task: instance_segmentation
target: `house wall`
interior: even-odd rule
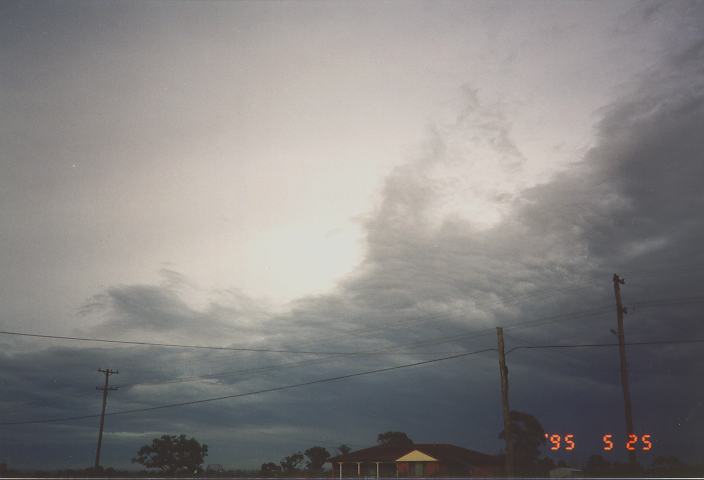
[[[393,463],[383,462],[379,464],[379,471],[380,477],[396,477],[396,465]],[[351,477],[358,478],[358,468],[356,462],[344,462],[342,468],[342,476],[347,478]],[[376,477],[376,469],[377,467],[375,462],[362,462],[359,469],[362,477]],[[335,462],[332,466],[331,478],[339,478],[340,474],[340,464]]]
[[[414,464],[423,464],[423,472],[422,476],[442,476],[444,475],[457,476],[489,477],[499,475],[502,471],[501,467],[487,466],[475,466],[471,467],[461,464],[449,464],[441,462],[397,462],[397,464],[389,463],[380,463],[379,468],[380,477],[390,478],[396,476],[396,469],[398,466],[398,476],[403,477],[410,477],[417,476],[413,467]],[[376,477],[376,462],[363,462],[360,467],[361,477],[363,478]],[[348,478],[357,478],[357,462],[344,462],[343,465],[343,477]],[[339,478],[339,464],[335,462],[331,476],[333,478]]]
[[[433,462],[398,462],[398,468],[399,476],[416,476],[414,468],[414,465],[421,464],[423,465],[423,475],[426,476],[436,475],[447,472],[447,467],[440,462],[435,461]]]
[[[357,477],[358,470],[356,463],[342,463],[342,477]],[[339,478],[340,472],[340,464],[335,462],[333,470],[335,477]],[[361,466],[364,467],[364,465]]]

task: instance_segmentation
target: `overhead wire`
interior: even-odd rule
[[[114,416],[145,412],[185,406],[201,404],[224,400],[244,397],[320,384],[327,383],[384,372],[392,371],[434,363],[478,354],[496,350],[496,348],[487,348],[480,350],[406,364],[343,375],[264,389],[248,392],[196,400],[131,409],[105,413],[105,416]],[[101,413],[76,416],[37,420],[6,422],[0,422],[0,425],[19,425],[45,423],[54,423],[64,421],[72,421],[100,417]]]
[[[532,346],[534,347],[538,345],[522,338],[517,337],[513,334],[504,333],[504,336],[509,339],[516,341],[524,345]],[[559,357],[564,358],[568,361],[573,363],[574,359],[570,355],[564,352],[557,350],[548,350],[548,353],[559,356]]]
[[[431,317],[423,317],[412,321],[402,320],[394,321],[392,325],[386,325],[383,327],[364,328],[343,332],[337,335],[307,342],[302,345],[313,343],[317,341],[328,341],[346,337],[352,335],[358,337],[363,336],[381,331],[386,331],[397,328],[403,328],[416,323],[426,323],[428,320],[439,317],[435,315]],[[559,288],[553,287],[546,289],[536,291],[513,297],[514,301],[502,299],[495,299],[488,304],[498,304],[499,302],[506,305],[515,305],[517,300],[547,295],[548,297],[559,293],[576,289],[584,289],[589,287],[580,285],[566,288]],[[440,317],[441,318],[446,316],[441,314]]]
[[[333,352],[292,349],[284,349],[241,347],[214,346],[200,345],[122,340],[99,338],[41,334],[5,330],[0,331],[0,335],[7,335],[46,339],[77,341],[131,345],[151,346],[171,348],[196,349],[223,351],[233,351],[263,353],[281,353],[315,355],[356,355],[361,352]],[[399,320],[397,326],[373,327],[368,333],[373,333],[406,326],[410,323],[425,322],[434,319],[445,319],[449,316],[443,313],[430,316],[423,316],[414,321],[410,322]],[[310,344],[333,339],[346,337],[350,335],[358,335],[368,329],[361,329],[356,332],[344,332],[339,335],[302,343],[301,345]],[[549,289],[525,295],[529,297],[537,294],[550,294]],[[510,304],[515,304],[515,302],[506,302]],[[367,354],[370,352],[362,352]]]
[[[281,353],[323,355],[356,355],[361,352],[339,352],[312,351],[295,349],[280,349],[245,347],[232,347],[179,344],[108,339],[39,334],[9,331],[0,331],[0,334],[38,338],[120,344],[164,347],[175,348],[184,348],[211,350],[268,353]],[[369,329],[365,328],[349,332],[343,332],[339,335],[301,343],[305,345],[338,338],[346,337],[350,335],[360,336],[361,332],[367,331],[373,333],[406,326],[411,323],[426,322],[431,319],[448,318],[447,314],[438,314],[430,316],[425,316],[410,322],[402,320],[396,321],[397,325],[388,326]],[[501,301],[502,304],[515,305],[517,301],[538,296],[548,295],[549,296],[571,290],[587,288],[583,286],[575,286],[566,288],[552,288],[531,292],[513,297],[512,301]],[[496,299],[488,303],[498,304],[501,299]],[[362,352],[367,354],[370,352]]]
[[[418,323],[426,323],[430,320],[441,319],[447,319],[452,316],[445,313],[438,313],[431,315],[424,315],[412,320],[401,319],[392,321],[390,326],[388,323],[383,326],[367,327],[345,331],[333,336],[319,338],[302,344],[302,345],[313,344],[323,341],[328,341],[351,336],[359,337],[400,328],[406,328],[410,325]],[[544,296],[550,297],[558,294],[577,289],[585,289],[584,285],[565,288],[557,288],[553,287],[524,294],[515,296],[508,300],[496,299],[487,302],[485,301],[479,302],[483,304],[496,305],[498,304],[515,306],[521,301],[526,299]]]
[[[116,340],[100,338],[77,337],[56,335],[36,334],[22,332],[6,331],[0,331],[0,334],[18,336],[47,339],[53,339],[118,344],[162,347],[175,348],[212,350],[272,353],[306,354],[313,355],[345,355],[345,352],[327,352],[298,350],[280,349],[253,348],[245,347],[206,346],[202,345],[178,344],[138,341]],[[354,351],[348,354],[356,354]]]
[[[514,351],[524,349],[556,349],[569,348],[616,347],[620,346],[619,343],[585,343],[581,344],[561,344],[539,345],[526,345],[514,347],[506,351],[506,355]],[[660,345],[696,344],[704,343],[704,339],[686,339],[682,340],[645,341],[630,342],[626,342],[625,346],[637,346]]]
[[[185,383],[209,379],[236,376],[243,373],[252,373],[293,368],[329,362],[339,358],[350,358],[349,354],[340,357],[333,356],[320,359],[313,359],[296,362],[290,362],[246,369],[185,377],[176,378],[171,380],[151,382],[136,382],[125,386]],[[428,341],[421,341],[398,345],[368,352],[359,352],[358,355],[373,355],[382,354],[386,355],[407,353],[417,355],[423,352],[406,352],[402,350],[414,347],[435,345],[460,340],[466,341],[495,334],[495,327],[488,328],[449,336],[436,338]],[[521,322],[504,327],[505,330],[516,328],[528,328],[532,326],[538,326],[573,319],[579,319],[605,314],[606,310],[611,311],[612,307],[608,306],[586,311],[555,315],[544,317],[528,322]],[[433,352],[438,355],[460,353],[464,352]]]
[[[201,404],[274,392],[343,380],[368,375],[435,363],[498,350],[495,348],[487,348],[485,349],[462,353],[449,356],[377,369],[304,382],[236,394],[189,401],[138,408],[105,413],[105,416],[116,416]],[[518,346],[508,350],[505,354],[521,349],[579,348],[592,347],[618,347],[618,343],[588,343],[583,344],[559,344]],[[99,413],[86,415],[48,419],[7,422],[0,422],[0,425],[10,426],[15,425],[53,423],[101,417]],[[675,340],[628,342],[627,346],[694,344],[704,343],[704,339],[690,339],[686,340]]]
[[[223,377],[236,376],[245,373],[251,373],[264,372],[317,364],[336,359],[362,355],[387,355],[403,353],[405,349],[431,346],[461,340],[468,340],[490,335],[494,333],[494,327],[485,329],[404,344],[390,347],[386,347],[373,351],[347,352],[316,352],[316,354],[326,354],[326,357],[245,369],[184,377],[179,377],[169,380],[131,383],[125,386],[149,385],[191,382]],[[604,305],[593,309],[549,316],[526,322],[519,322],[504,326],[505,330],[534,327],[567,320],[575,320],[604,314],[613,309],[613,305]],[[172,344],[164,344],[152,342],[133,342],[120,340],[98,339],[74,337],[57,337],[64,339],[107,342],[112,343],[204,349],[211,350],[242,350],[236,347],[220,347]],[[686,297],[673,299],[661,299],[644,302],[636,302],[630,304],[644,307],[661,305],[657,302],[698,301],[704,301],[704,297]],[[243,349],[247,351],[263,351],[281,353],[303,353],[303,351],[278,350],[268,349]],[[58,336],[31,334],[19,334],[15,332],[0,331],[0,334],[13,334],[24,335],[42,338],[54,338]],[[407,352],[415,355],[422,354],[442,354],[455,352]]]
[[[385,355],[403,353],[404,349],[434,345],[460,340],[468,340],[495,334],[495,326],[490,328],[454,335],[436,338],[431,340],[414,342],[385,348],[375,351],[356,353],[360,355],[376,355],[381,354]],[[292,368],[300,366],[323,363],[338,358],[333,356],[322,359],[315,359],[298,362],[292,362],[262,367],[197,376],[187,377],[183,380],[178,379],[162,382],[139,382],[131,385],[157,384],[164,383],[182,383],[206,379],[230,376],[257,371],[261,372],[275,369]],[[505,330],[520,328],[527,328],[544,325],[567,320],[573,320],[602,315],[612,310],[614,306],[606,305],[594,309],[544,317],[528,322],[518,322],[504,327]],[[436,354],[456,353],[458,352],[436,352]],[[420,352],[411,352],[416,356]]]
[[[287,362],[265,366],[227,371],[201,375],[195,375],[164,380],[136,382],[121,385],[125,388],[144,385],[155,385],[196,382],[220,378],[234,377],[250,373],[266,373],[272,371],[326,363],[332,360],[362,355],[385,355],[410,353],[414,355],[427,354],[464,353],[462,352],[402,352],[406,349],[440,344],[460,340],[469,340],[494,334],[494,327],[489,328],[427,340],[414,342],[363,352],[338,352],[325,357],[293,362]],[[528,322],[519,322],[523,327],[536,326],[561,321],[567,317],[580,318],[596,313],[600,314],[606,307],[600,307],[599,309],[579,312],[572,312],[544,317]],[[131,342],[114,340],[98,339],[86,339],[86,341],[99,340],[104,340],[112,343],[131,344]],[[197,346],[202,348],[219,350],[227,349],[231,347],[213,347]],[[159,346],[163,345],[150,342],[136,342],[137,345],[152,345]],[[504,328],[508,329],[522,327],[518,323]],[[42,335],[38,338],[54,337]],[[184,348],[190,348],[185,345],[178,345]]]
[[[688,297],[684,297],[663,299],[658,299],[635,302],[629,302],[629,306],[638,307],[646,307],[669,306],[674,306],[695,304],[704,303],[704,296],[692,296]]]

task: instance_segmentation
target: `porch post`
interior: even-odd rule
[[[361,462],[357,462],[358,469],[357,470],[357,476],[360,477],[361,477]]]
[[[376,462],[376,476],[377,480],[379,479],[379,463],[381,462]]]
[[[339,478],[342,479],[343,473],[343,462],[339,462]]]

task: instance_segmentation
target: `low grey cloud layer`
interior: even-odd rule
[[[481,90],[464,89],[464,105],[451,121],[433,127],[421,151],[386,175],[378,202],[363,219],[365,249],[361,263],[329,292],[300,297],[281,311],[238,290],[206,291],[174,267],[160,270],[160,282],[116,283],[85,299],[73,331],[79,335],[114,339],[361,354],[349,356],[189,350],[185,349],[0,339],[0,375],[3,422],[92,414],[98,410],[96,367],[119,368],[113,382],[123,387],[109,397],[112,412],[235,394],[412,362],[495,346],[494,326],[505,325],[508,345],[614,342],[613,272],[624,275],[628,341],[704,338],[697,312],[702,301],[704,224],[700,219],[703,207],[704,43],[699,29],[683,28],[685,34],[665,45],[662,58],[600,111],[593,146],[546,182],[525,181],[528,156],[513,139],[514,126],[504,105],[483,99]],[[209,462],[249,468],[315,444],[368,446],[380,431],[402,430],[418,441],[454,443],[494,454],[501,449],[498,372],[494,351],[456,360],[342,381],[211,403],[108,418],[105,441],[105,463],[125,467],[138,447],[160,433],[188,433],[211,445]],[[616,349],[516,350],[509,355],[512,407],[534,413],[549,431],[571,431],[584,439],[584,457],[596,449],[601,432],[624,432]],[[703,446],[698,433],[704,427],[701,346],[629,347],[636,427],[658,436],[658,454],[674,454],[693,461]],[[12,466],[85,466],[90,463],[95,436],[95,418],[80,421],[3,427],[0,450]],[[681,6],[684,26],[704,24],[702,5],[691,3]],[[661,14],[654,3],[641,6],[639,23]],[[46,453],[40,461],[26,453],[40,444]],[[632,28],[624,19],[618,31]]]

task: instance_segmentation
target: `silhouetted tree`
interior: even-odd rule
[[[635,467],[630,465],[628,462],[614,462],[612,465],[611,471],[609,472],[609,476],[633,476],[641,471],[641,467],[637,462]]]
[[[163,435],[159,438],[153,439],[152,444],[141,447],[137,453],[137,457],[132,459],[132,463],[139,463],[143,465],[147,468],[158,468],[163,472],[173,474],[173,473],[186,472],[191,473],[199,470],[202,463],[207,455],[208,447],[204,444],[202,445],[194,438],[187,439],[185,435],[176,436],[174,435]]]
[[[527,413],[516,411],[510,411],[510,418],[512,433],[512,440],[514,447],[514,454],[515,466],[517,473],[534,473],[545,462],[539,462],[540,452],[540,447],[546,443],[545,433],[539,422],[534,416]],[[498,437],[505,440],[505,432],[502,430]]]
[[[612,464],[605,459],[602,455],[594,454],[589,457],[585,466],[585,471],[590,474],[596,475],[600,475],[609,473],[612,469]]]
[[[661,476],[670,475],[680,475],[686,473],[688,469],[686,465],[681,460],[674,456],[658,456],[653,459],[651,470],[655,473]]]
[[[337,447],[336,448],[337,451],[339,455],[345,455],[351,451],[351,449],[348,445],[344,444],[342,444]]]
[[[553,469],[557,467],[570,467],[564,461],[560,461],[557,465],[550,457],[544,457],[537,460],[536,465],[536,470],[540,472],[548,472]]]
[[[318,446],[307,449],[304,453],[308,460],[306,466],[307,470],[314,472],[321,472],[325,463],[331,456],[326,448]]]
[[[301,452],[297,452],[283,458],[280,463],[282,471],[286,473],[295,473],[299,468],[300,464],[304,461],[304,457]]]
[[[389,431],[382,433],[378,434],[377,439],[377,444],[385,446],[397,446],[395,447],[411,446],[414,444],[407,434],[403,432]]]
[[[277,464],[272,462],[268,462],[261,465],[261,470],[260,468],[261,473],[268,474],[273,474],[280,473],[282,469],[281,466],[277,465]]]

